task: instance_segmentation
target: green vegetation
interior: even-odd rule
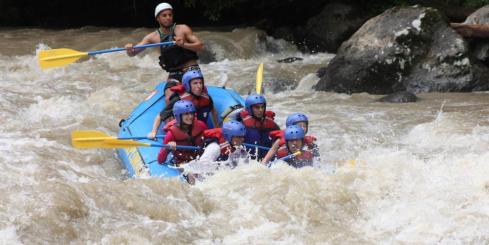
[[[463,2],[463,6],[472,7],[478,8],[479,7],[489,4],[489,0],[464,0],[466,1],[461,1]]]

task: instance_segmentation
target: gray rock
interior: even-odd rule
[[[304,59],[303,58],[297,57],[288,57],[288,58],[277,60],[277,62],[282,63],[292,63],[296,61],[300,61]]]
[[[332,91],[344,93],[365,92],[376,94],[387,94],[399,91],[421,92],[440,91],[463,91],[484,90],[488,88],[489,76],[485,76],[489,70],[472,58],[467,48],[467,44],[448,24],[444,16],[436,9],[413,6],[411,7],[398,7],[392,8],[366,22],[350,39],[342,44],[337,54],[330,62],[325,73],[315,87],[318,90]]]
[[[316,72],[317,77],[322,78],[324,75],[325,77],[325,75],[327,71],[327,67],[323,67],[319,68]]]
[[[489,62],[489,44],[486,39],[480,40],[481,39],[476,39],[471,41],[471,51],[474,57],[484,62]],[[486,5],[468,16],[464,23],[467,24],[489,24],[489,5]]]
[[[489,22],[489,5],[487,5],[480,8],[467,17],[467,18],[464,23],[469,24],[488,24]]]
[[[295,80],[276,78],[275,78],[268,81],[264,81],[264,89],[268,92],[276,93],[282,91],[291,90],[295,89],[298,85],[298,82]]]

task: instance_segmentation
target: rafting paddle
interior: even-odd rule
[[[261,94],[263,77],[263,63],[260,63],[257,70],[256,77],[256,92],[257,94]]]
[[[170,145],[157,143],[148,143],[129,140],[108,139],[101,142],[100,142],[96,148],[128,148],[140,146],[143,147],[170,147]],[[177,144],[176,148],[178,149],[187,150],[198,150],[202,149],[200,147],[190,146],[178,146]],[[95,148],[93,147],[80,147],[79,143],[78,146],[74,145],[77,148]]]
[[[124,148],[140,146],[147,147],[168,147],[170,146],[158,143],[149,143],[141,142],[130,140],[130,138],[143,139],[147,137],[124,137],[118,138],[110,136],[102,132],[93,130],[91,131],[72,131],[72,145],[76,148]],[[177,146],[177,149],[197,150],[201,149],[199,147],[189,146]],[[157,137],[163,137],[161,135]]]
[[[270,147],[267,147],[259,145],[244,143],[243,144],[243,145],[248,147],[257,148],[265,150],[270,150]]]
[[[85,52],[82,52],[70,49],[64,48],[59,49],[41,50],[38,57],[39,64],[42,69],[44,69],[63,66],[74,62],[83,57],[95,55],[105,53],[117,52],[127,50],[124,48],[117,48],[101,50]],[[134,48],[143,48],[159,46],[167,46],[174,45],[174,41],[169,41],[171,42],[167,42],[148,44],[138,46],[134,46]]]
[[[77,141],[102,141],[108,139],[117,139],[121,140],[132,139],[150,139],[146,136],[141,136],[121,137],[114,137],[107,134],[103,132],[94,130],[79,130],[81,131],[76,131],[72,132],[72,138]],[[163,138],[166,136],[164,135],[156,135],[155,139],[156,138]]]

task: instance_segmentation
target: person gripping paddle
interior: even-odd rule
[[[166,71],[169,72],[168,80],[174,79],[180,82],[184,73],[189,70],[200,70],[197,62],[198,58],[197,53],[201,51],[204,47],[202,41],[193,33],[191,28],[184,24],[176,24],[173,20],[173,7],[167,3],[161,3],[156,6],[154,15],[160,27],[157,30],[146,35],[137,45],[138,46],[151,43],[157,43],[169,41],[175,41],[175,45],[166,47],[161,47],[160,51],[159,62],[160,66]],[[127,43],[125,47],[128,55],[132,57],[144,50],[145,49],[135,49],[133,43]]]

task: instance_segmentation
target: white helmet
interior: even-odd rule
[[[166,3],[161,3],[157,5],[155,9],[155,17],[157,17],[160,12],[164,10],[171,9],[173,10],[172,6],[170,4]]]

